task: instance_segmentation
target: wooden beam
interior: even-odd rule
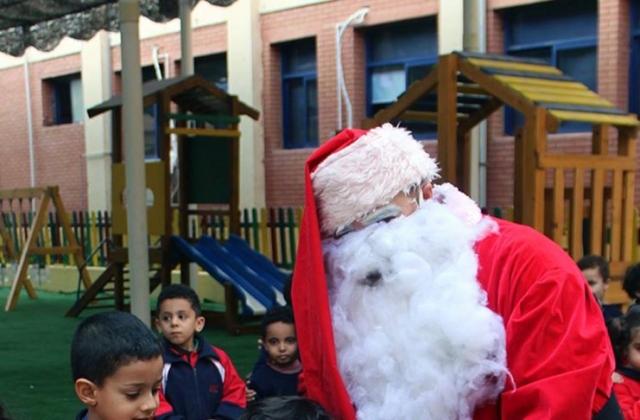
[[[621,254],[622,261],[632,261],[634,250],[637,246],[637,228],[634,224],[635,211],[636,213],[634,196],[635,190],[635,170],[629,170],[624,172],[623,176],[622,195],[621,241],[622,245]],[[618,155],[630,158],[635,159],[637,142],[635,135],[637,130],[623,129],[618,129]]]
[[[170,134],[185,135],[189,135],[211,137],[225,137],[240,138],[240,132],[236,130],[228,129],[205,129],[195,128],[177,127],[171,128],[167,127],[169,128],[165,128],[165,133]]]
[[[76,252],[78,247],[76,246],[60,246],[58,247],[38,247],[34,248],[29,251],[29,255],[41,255],[62,254],[72,254]]]
[[[39,198],[46,193],[46,188],[40,188],[36,187],[34,188],[20,188],[9,190],[0,190],[0,200],[19,199],[26,199]]]
[[[535,102],[542,102],[575,105],[604,107],[613,109],[613,104],[604,98],[596,96],[588,96],[570,95],[562,93],[551,93],[528,91],[521,91],[525,97]]]
[[[609,124],[615,126],[620,126],[637,127],[640,123],[634,115],[622,115],[598,113],[581,112],[558,110],[549,110],[549,114],[561,121],[568,121],[585,122],[595,124]]]
[[[553,199],[552,230],[552,238],[557,244],[561,245],[564,237],[564,210],[565,206],[564,199],[564,170],[560,168],[556,168],[554,172]]]
[[[398,116],[398,120],[409,121],[432,122],[436,123],[438,119],[438,113],[436,112],[419,111],[407,110]],[[467,114],[457,113],[457,121],[462,121],[469,117]]]
[[[439,66],[435,66],[435,68],[426,76],[419,81],[414,83],[393,103],[387,107],[377,112],[372,119],[376,123],[372,126],[377,126],[395,119],[425,95],[437,87],[439,76]]]
[[[591,204],[590,211],[590,231],[590,242],[591,253],[605,256],[605,243],[604,239],[605,229],[604,218],[605,214],[604,197],[605,168],[594,168],[592,171],[590,200]],[[609,126],[594,126],[593,131],[592,154],[596,156],[605,157],[608,152],[609,135],[608,130]]]
[[[468,132],[499,109],[501,108],[503,104],[502,101],[495,97],[484,104],[476,113],[472,114],[465,120],[461,122],[459,128],[461,131]]]
[[[548,65],[542,65],[529,63],[493,60],[474,58],[470,58],[465,60],[479,67],[519,71],[525,72],[545,74],[561,75],[563,73],[558,69]]]
[[[458,70],[464,75],[486,90],[487,93],[496,97],[505,104],[514,108],[525,115],[529,112],[533,112],[535,105],[521,94],[506,85],[495,76],[491,76],[485,73],[480,69],[472,64],[464,60],[460,60],[458,64]]]
[[[575,169],[574,176],[574,183],[571,200],[571,222],[569,244],[569,251],[572,258],[576,261],[584,255],[583,244],[583,229],[584,207],[584,181],[585,171],[581,169]]]
[[[621,156],[605,156],[557,154],[543,153],[538,156],[538,162],[537,166],[542,169],[548,168],[579,169],[611,169],[615,168],[627,170],[635,170],[636,166],[636,162],[634,158],[630,158]]]
[[[438,107],[438,159],[441,166],[441,175],[444,182],[450,182],[457,185],[461,180],[457,179],[457,167],[458,161],[461,157],[457,157],[457,68],[459,61],[457,54],[450,54],[440,57],[437,69]]]
[[[526,86],[530,86],[532,88],[538,87],[543,88],[567,89],[580,91],[589,91],[589,89],[586,85],[573,81],[566,81],[543,79],[539,79],[507,75],[495,75],[494,78],[516,89]]]
[[[544,234],[544,216],[545,210],[544,206],[545,188],[545,170],[537,168],[536,155],[546,152],[546,113],[544,108],[537,107],[531,112],[525,113],[525,120],[524,137],[522,142],[521,151],[522,156],[518,162],[522,165],[521,171],[522,183],[522,189],[521,201],[515,205],[522,206],[522,223],[530,226]]]

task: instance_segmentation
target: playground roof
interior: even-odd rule
[[[118,31],[120,26],[118,0],[67,0],[63,1],[41,0],[0,0],[0,51],[16,56],[21,56],[27,47],[31,46],[43,51],[52,51],[65,36],[80,40],[87,40],[93,37],[98,30]],[[141,14],[156,22],[165,22],[177,17],[179,13],[179,0],[140,0]],[[212,5],[228,6],[236,0],[206,0]],[[189,0],[193,7],[199,0]]]
[[[161,80],[154,80],[143,84],[143,102],[145,107],[150,106],[158,100],[158,94],[163,93],[184,110],[195,114],[214,115],[246,115],[257,121],[259,117],[259,111],[238,100],[238,113],[234,113],[232,101],[233,96],[220,89],[199,75],[182,76]],[[121,95],[117,95],[106,101],[87,110],[89,117],[93,117],[106,111],[120,108],[123,104]]]
[[[588,87],[541,60],[517,57],[493,55],[464,52],[458,52],[453,54],[457,62],[457,102],[458,122],[465,130],[473,127],[504,105],[509,105],[525,115],[540,106],[546,110],[549,131],[555,132],[562,121],[576,121],[594,124],[608,124],[620,127],[637,127],[640,123],[636,116],[616,108],[611,102],[592,91]],[[394,103],[377,113],[366,125],[377,125],[390,120],[417,121],[437,121],[439,72],[437,64],[428,75],[412,84]]]

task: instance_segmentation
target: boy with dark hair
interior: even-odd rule
[[[303,369],[298,358],[298,351],[296,333],[292,309],[288,306],[270,308],[264,316],[261,326],[261,345],[266,354],[266,363],[256,363],[249,382],[248,387],[256,392],[255,399],[258,400],[274,396],[298,395],[298,377]]]
[[[118,420],[151,419],[159,403],[158,393],[162,377],[162,361],[160,344],[152,332],[143,322],[133,315],[123,312],[111,311],[96,314],[87,318],[79,324],[74,334],[71,345],[71,368],[77,396],[87,407],[78,414],[76,420]]]
[[[207,343],[200,333],[204,327],[205,321],[202,312],[199,298],[194,290],[183,284],[173,284],[162,290],[158,298],[156,326],[163,335],[163,357],[165,365],[160,396],[160,406],[156,414],[156,420],[205,420],[212,419],[237,420],[244,409],[246,399],[245,386],[227,354],[222,350]]]
[[[638,305],[640,298],[640,263],[630,265],[626,270],[623,279],[623,283],[622,287],[632,301],[631,304],[633,306]]]
[[[619,307],[612,305],[604,304],[604,297],[606,290],[609,286],[611,282],[609,265],[608,261],[602,256],[592,254],[582,257],[577,263],[578,267],[582,272],[586,279],[598,303],[601,307],[605,320],[612,319],[623,315]]]
[[[332,420],[328,413],[315,401],[297,396],[284,396],[280,397],[270,397],[252,404],[241,417],[240,420],[289,420],[293,419],[298,420]]]

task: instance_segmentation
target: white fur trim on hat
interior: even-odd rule
[[[410,185],[424,181],[431,181],[438,176],[438,165],[423,149],[422,145],[412,137],[408,130],[387,124],[372,129],[345,148],[327,157],[311,175],[314,194],[317,202],[323,236],[333,235],[339,227],[350,224],[359,220],[379,207],[388,204],[398,193],[407,189]]]

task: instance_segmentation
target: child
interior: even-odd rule
[[[293,419],[298,420],[331,420],[329,414],[317,403],[311,400],[297,396],[283,396],[281,397],[270,397],[252,404],[241,417],[240,420],[289,420]]]
[[[288,306],[283,307],[274,307],[268,310],[263,319],[261,327],[262,339],[261,344],[266,354],[266,363],[257,363],[250,377],[249,388],[255,391],[255,400],[273,396],[298,395],[298,377],[302,369],[298,356],[298,351],[295,327],[292,309]]]
[[[71,367],[77,396],[87,406],[75,419],[80,420],[118,420],[151,419],[159,403],[158,394],[162,377],[162,367],[161,346],[151,330],[141,321],[133,315],[123,312],[111,311],[92,315],[79,324],[74,334],[71,345]]]
[[[610,273],[608,261],[600,255],[586,255],[576,263],[585,277],[598,303],[601,307],[605,321],[622,316],[622,312],[618,306],[604,304],[604,295],[606,290],[610,284]]]
[[[623,280],[623,288],[631,300],[631,306],[639,305],[640,297],[640,263],[636,263],[629,266],[626,271]]]
[[[173,284],[162,290],[158,298],[156,326],[163,336],[163,357],[165,365],[160,396],[160,405],[155,419],[167,420],[174,419],[203,420],[214,419],[237,420],[246,405],[245,385],[225,352],[207,343],[200,334],[205,324],[198,296],[190,287],[179,284]]]
[[[630,313],[623,317],[611,320],[607,324],[615,355],[617,368],[613,376],[613,386],[623,413],[625,420],[633,420],[640,419],[640,312]]]

